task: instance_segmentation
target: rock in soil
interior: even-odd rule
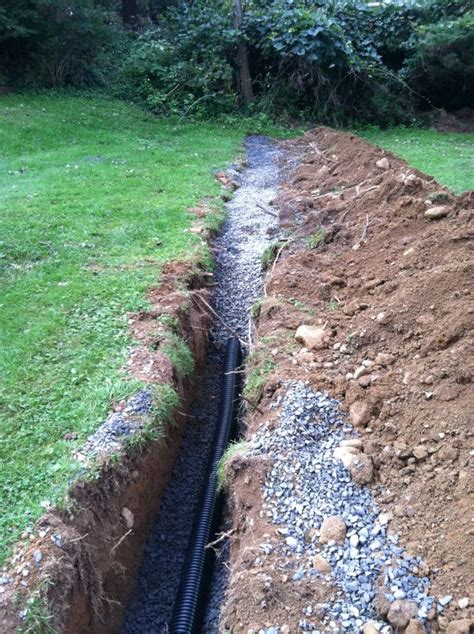
[[[472,528],[471,522],[472,494],[470,467],[471,412],[474,406],[472,383],[472,276],[474,268],[468,223],[474,207],[472,191],[457,197],[392,155],[386,168],[376,166],[381,152],[353,135],[319,128],[284,144],[289,156],[284,170],[289,174],[277,199],[282,222],[293,242],[282,253],[265,286],[272,310],[260,316],[256,341],[261,358],[277,348],[278,354],[269,356],[273,369],[265,386],[259,408],[248,416],[249,441],[256,441],[250,461],[265,467],[263,498],[258,498],[252,466],[236,478],[237,516],[244,518],[237,552],[251,552],[255,542],[272,540],[273,553],[255,556],[248,562],[238,559],[225,612],[226,624],[249,623],[248,613],[256,630],[281,622],[293,630],[360,632],[369,620],[381,628],[392,626],[382,624],[395,600],[416,603],[417,612],[412,619],[425,625],[438,615],[441,627],[467,619],[469,607],[460,608],[456,603],[474,583]],[[374,469],[369,503],[367,488],[353,481],[343,462],[334,455],[345,438],[354,436],[354,430],[331,405],[313,406],[300,391],[282,387],[283,382],[306,383],[321,398],[338,399],[364,442],[361,455],[371,456]],[[313,360],[298,363],[292,333],[312,315],[333,334],[330,345],[315,351]],[[318,530],[327,515],[341,516],[348,528],[344,544],[320,545],[317,539],[306,541],[309,528]],[[265,598],[264,604],[252,602],[252,569],[263,570],[273,578],[273,595]],[[331,564],[333,585],[325,585],[327,574],[317,577],[310,559],[319,553]],[[441,222],[427,220],[424,213],[435,206],[444,206],[448,212]],[[325,243],[309,250],[307,241],[323,226]],[[335,435],[324,426],[330,413],[342,426]],[[298,542],[291,550],[284,540],[289,536]],[[310,410],[319,422],[313,426],[307,421]],[[275,548],[274,527],[283,532]],[[438,598],[456,597],[444,606]],[[316,597],[312,606],[301,596]],[[252,477],[252,492],[243,482]],[[279,601],[291,607],[286,615]],[[284,411],[279,419],[275,402]],[[378,511],[366,511],[375,502]]]

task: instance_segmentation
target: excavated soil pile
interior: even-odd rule
[[[287,183],[279,195],[280,218],[290,237],[267,276],[266,297],[261,303],[253,365],[262,372],[271,368],[257,410],[251,410],[248,417],[248,438],[264,424],[278,424],[269,406],[283,390],[282,381],[303,380],[341,402],[349,420],[362,439],[363,451],[375,467],[366,481],[405,551],[423,559],[419,573],[432,581],[431,595],[444,598],[442,611],[432,610],[424,626],[430,631],[469,632],[474,624],[467,594],[474,585],[473,549],[472,484],[469,468],[472,457],[472,318],[471,284],[474,268],[471,218],[474,205],[473,191],[457,197],[401,160],[350,135],[320,127],[296,141],[287,142]],[[247,462],[244,456],[229,463],[236,526],[241,528],[233,541],[234,571],[223,623],[236,631],[280,625],[279,631],[297,631],[302,606],[319,593],[319,601],[331,601],[331,592],[321,587],[296,586],[284,575],[278,574],[270,555],[266,568],[259,559],[260,544],[276,531],[264,517],[261,489],[270,465],[264,460]],[[413,632],[425,631],[415,622]]]

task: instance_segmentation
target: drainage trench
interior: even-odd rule
[[[217,320],[211,333],[206,365],[198,396],[191,410],[179,455],[174,466],[170,481],[145,549],[144,558],[139,574],[137,592],[130,602],[125,615],[121,634],[165,633],[169,631],[195,517],[213,443],[218,416],[221,380],[224,366],[224,354],[229,331]],[[216,257],[214,308],[226,324],[243,340],[247,339],[249,308],[261,296],[263,281],[261,260],[264,249],[277,238],[279,229],[276,217],[266,211],[275,195],[279,179],[278,160],[281,152],[266,138],[253,136],[246,139],[248,168],[235,178],[241,185],[227,205],[227,218],[221,234],[215,241]],[[219,613],[226,583],[225,564],[222,558],[214,562],[212,574],[208,581],[207,606],[203,611],[200,631],[211,633],[218,631]]]

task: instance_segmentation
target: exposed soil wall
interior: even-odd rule
[[[269,374],[258,407],[249,411],[247,436],[250,440],[262,425],[276,425],[276,411],[270,407],[282,392],[284,379],[300,379],[340,400],[361,438],[364,457],[374,468],[368,483],[407,552],[423,557],[421,574],[430,576],[433,596],[445,598],[446,606],[430,613],[428,623],[412,622],[410,632],[469,632],[474,625],[469,589],[474,585],[471,514],[472,502],[472,424],[470,420],[474,397],[472,389],[472,232],[473,192],[458,197],[397,158],[351,135],[320,128],[285,146],[300,165],[288,164],[288,180],[279,197],[280,217],[290,236],[268,276],[258,324],[258,338],[252,365]],[[237,633],[276,627],[278,632],[295,632],[309,602],[321,605],[334,599],[335,591],[324,579],[318,583],[294,582],[285,571],[285,560],[262,551],[261,544],[282,540],[267,517],[261,488],[272,462],[246,456],[245,451],[227,466],[234,509],[231,584],[222,625]],[[299,325],[313,327],[313,338],[295,337]],[[324,610],[311,617],[317,622]],[[382,605],[379,617],[387,618]]]
[[[206,288],[207,274],[185,262],[166,266],[162,273],[159,286],[149,290],[150,309],[128,317],[134,338],[140,343],[134,348],[127,369],[150,385],[167,383],[173,386],[179,395],[180,403],[166,427],[163,438],[124,450],[116,459],[104,458],[96,479],[78,482],[70,492],[68,510],[54,509],[41,519],[29,541],[18,544],[13,561],[14,582],[1,597],[0,618],[2,632],[13,632],[18,624],[17,592],[26,597],[30,590],[39,588],[53,618],[52,625],[59,631],[74,634],[115,632],[119,629],[127,602],[133,592],[146,538],[160,505],[187,421],[187,413],[194,396],[204,364],[211,318],[199,302],[189,301],[189,290],[208,300],[210,293]],[[160,349],[166,330],[160,318],[163,314],[179,323],[179,333],[191,350],[196,366],[194,376],[180,380],[175,368]],[[124,403],[116,405],[118,409],[124,408]],[[38,632],[42,620],[38,617]]]

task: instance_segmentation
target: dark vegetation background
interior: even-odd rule
[[[232,116],[242,110],[262,117],[303,118],[336,125],[372,123],[384,126],[424,121],[436,107],[454,111],[474,104],[474,13],[472,0],[425,0],[396,3],[371,3],[358,0],[251,0],[242,3],[243,19],[236,17],[236,1],[197,0],[185,2],[163,0],[0,0],[0,87],[20,89],[71,88],[100,90],[141,103],[157,113],[197,117]],[[242,68],[242,60],[248,61],[248,71]]]

